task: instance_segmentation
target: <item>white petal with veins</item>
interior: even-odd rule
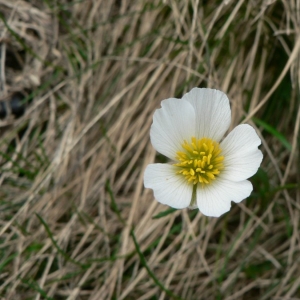
[[[261,151],[257,147],[262,143],[252,126],[246,124],[242,124],[233,129],[225,139],[220,144],[224,158],[224,170],[221,172],[220,177],[228,179],[228,180],[237,181],[245,180],[255,174],[261,163],[263,156]]]
[[[187,183],[184,177],[176,175],[177,168],[171,165],[165,164],[151,164],[146,167],[144,178],[144,183],[145,187],[153,189],[155,199],[162,204],[166,204],[174,208],[179,209],[188,207],[190,203],[192,195],[192,185]]]
[[[251,182],[247,180],[236,182],[231,181],[222,179],[218,179],[211,184],[203,188],[197,187],[197,202],[199,210],[206,216],[218,217],[226,212],[230,210],[231,204],[231,200],[237,203],[249,196],[253,188]]]
[[[196,114],[196,138],[201,139],[199,138],[207,137],[216,141],[219,142],[229,128],[231,121],[231,112],[228,98],[223,92],[216,90],[212,89],[198,88],[193,88],[190,92],[184,95],[182,99],[187,101],[192,104],[195,110]]]
[[[179,99],[171,98],[161,102],[162,108],[155,111],[153,118],[153,123],[151,127],[150,134],[151,142],[153,146],[157,151],[166,156],[174,160],[175,160],[176,153],[181,147],[181,145],[185,139],[190,139],[191,136],[195,134],[195,112],[191,104],[186,101]]]

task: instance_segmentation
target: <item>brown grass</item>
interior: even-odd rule
[[[0,293],[3,299],[105,299],[214,299],[300,299],[300,236],[299,215],[300,211],[299,176],[299,138],[300,108],[299,103],[300,1],[201,1],[197,0],[185,1],[125,1],[88,0],[82,1],[10,1],[0,0],[0,10],[3,15],[0,25],[1,49],[1,100],[7,104],[13,92],[22,91],[26,97],[26,113],[19,119],[10,114],[0,121]],[[181,210],[157,219],[152,217],[168,208],[154,201],[152,191],[143,188],[143,170],[151,161],[165,161],[152,147],[148,138],[153,113],[162,99],[181,96],[195,86],[217,88],[227,93],[231,101],[233,127],[242,122],[251,123],[262,137],[264,159],[261,172],[252,179],[255,189],[250,198],[238,205],[234,204],[230,212],[218,219],[206,217],[195,211]]]

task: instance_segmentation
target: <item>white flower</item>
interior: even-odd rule
[[[251,182],[246,179],[255,174],[263,158],[262,152],[258,148],[261,141],[253,128],[248,124],[239,125],[222,140],[231,123],[231,112],[227,96],[219,90],[194,88],[181,99],[172,98],[162,101],[161,108],[154,113],[150,136],[153,147],[159,152],[172,160],[171,164],[151,164],[147,166],[144,176],[144,187],[153,189],[156,200],[177,209],[187,208],[198,208],[204,215],[217,217],[230,210],[231,201],[238,203],[250,195],[253,188]]]

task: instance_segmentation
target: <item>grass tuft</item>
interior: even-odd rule
[[[69,0],[55,1],[46,0],[12,1],[0,0],[0,187],[0,294],[3,299],[56,299],[81,300],[134,299],[138,300],[191,299],[298,299],[300,291],[299,244],[300,221],[300,163],[299,20],[300,0],[284,1],[170,1]],[[196,210],[175,210],[160,205],[153,198],[153,193],[143,187],[143,173],[146,165],[155,162],[166,163],[167,159],[154,151],[150,143],[149,134],[153,113],[165,98],[180,97],[195,86],[220,89],[229,95],[232,112],[232,128],[241,122],[252,123],[262,140],[263,163],[256,175],[251,178],[254,188],[250,197],[239,204],[232,204],[232,210],[218,219],[205,217]],[[25,96],[21,101],[25,111],[16,116],[9,108],[14,93]]]

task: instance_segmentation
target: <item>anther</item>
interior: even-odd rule
[[[175,173],[180,176],[184,176],[189,183],[196,185],[200,183],[202,187],[203,185],[211,183],[212,179],[213,181],[223,168],[223,163],[224,157],[219,155],[221,153],[221,149],[219,148],[219,144],[212,140],[207,138],[197,139],[194,137],[192,137],[191,142],[184,141],[182,145],[183,151],[178,151],[176,158],[178,162],[173,165],[181,169]]]

